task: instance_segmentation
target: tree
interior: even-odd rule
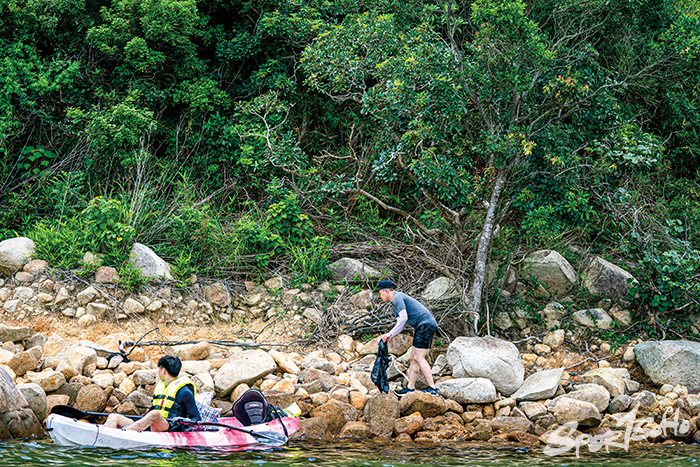
[[[652,55],[649,60],[626,70],[607,71],[600,65],[594,43],[597,33],[619,13],[605,2],[551,2],[553,10],[545,19],[547,32],[531,18],[525,2],[508,0],[478,0],[465,7],[453,2],[438,6],[425,4],[430,22],[417,25],[398,25],[391,15],[364,14],[348,16],[343,23],[320,36],[304,53],[303,64],[308,74],[307,84],[339,101],[354,100],[376,125],[372,143],[377,145],[371,176],[378,182],[399,179],[411,184],[439,213],[449,227],[452,248],[463,255],[468,254],[467,221],[477,188],[488,182],[490,194],[474,258],[472,288],[463,310],[472,317],[475,331],[480,312],[489,251],[505,189],[515,168],[534,152],[538,139],[547,140],[559,126],[576,126],[572,119],[597,113],[598,124],[609,120],[616,109],[612,90],[621,88],[660,69],[669,59]],[[369,180],[355,176],[350,192],[360,193],[417,225],[427,237],[441,233],[440,229],[427,229],[412,215],[380,199],[364,188]]]

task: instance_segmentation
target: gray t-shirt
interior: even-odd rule
[[[420,326],[425,324],[429,324],[433,326],[437,326],[436,320],[428,309],[415,299],[401,292],[395,292],[392,301],[394,315],[398,318],[401,310],[405,309],[407,313],[407,323],[415,329]]]

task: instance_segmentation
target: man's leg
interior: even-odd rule
[[[130,425],[134,423],[133,420],[120,414],[116,413],[111,413],[108,417],[103,426],[110,428],[122,428]]]
[[[144,431],[149,428],[154,432],[163,432],[168,430],[169,424],[159,412],[153,410],[146,414],[145,416],[126,427],[125,429],[131,431]]]
[[[415,383],[419,371],[423,374],[429,386],[434,388],[434,381],[432,375],[430,366],[425,357],[429,349],[420,349],[413,347],[411,353],[411,361],[409,369],[409,379],[408,388],[415,388]]]

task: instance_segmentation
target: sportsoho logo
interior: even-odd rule
[[[574,421],[565,423],[548,437],[544,453],[549,456],[557,456],[575,449],[577,458],[579,458],[580,448],[586,446],[589,452],[596,452],[604,447],[608,453],[613,448],[628,451],[631,442],[643,441],[649,438],[657,438],[662,435],[665,437],[671,434],[681,437],[689,433],[691,426],[689,420],[679,419],[678,408],[671,418],[667,418],[670,408],[663,414],[662,420],[659,424],[655,424],[655,420],[651,417],[636,419],[640,403],[637,403],[633,410],[618,420],[617,428],[624,428],[624,430],[608,431],[602,434],[593,436],[583,433],[574,438],[573,435],[579,424]]]

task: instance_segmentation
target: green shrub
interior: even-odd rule
[[[147,283],[147,279],[142,274],[141,268],[135,265],[134,261],[128,260],[124,261],[118,272],[119,277],[118,282],[119,286],[131,292],[138,290],[143,285]]]
[[[81,217],[85,220],[86,232],[93,237],[97,247],[97,251],[103,255],[103,259],[109,264],[119,264],[126,260],[135,238],[135,229],[128,224],[128,214],[119,200],[96,197],[90,202],[85,210],[81,213]]]
[[[36,244],[34,256],[45,260],[53,267],[67,270],[81,267],[81,261],[84,254],[88,251],[97,251],[97,244],[95,238],[87,227],[87,223],[82,217],[74,217],[62,222],[56,219],[45,219],[37,222],[27,236],[33,240]]]
[[[330,241],[325,237],[314,237],[303,244],[289,244],[287,251],[290,258],[290,269],[293,283],[298,284],[307,283],[315,285],[329,278],[330,273],[327,267],[329,263],[329,253]]]

